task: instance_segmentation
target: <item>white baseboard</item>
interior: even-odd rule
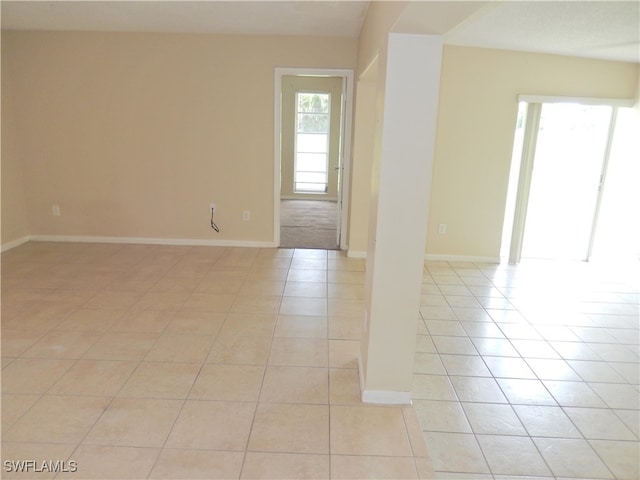
[[[30,240],[30,236],[25,236],[18,239],[5,243],[1,245],[0,249],[1,253],[17,247],[29,241]]]
[[[328,197],[320,196],[323,194],[318,194],[318,199],[312,194],[307,194],[309,195],[301,194],[305,196],[281,196],[280,199],[283,200],[313,200],[324,201],[337,202],[337,197]]]
[[[412,405],[411,392],[382,391],[372,390],[364,390],[362,393],[362,402],[369,404],[398,405]]]
[[[436,261],[459,262],[488,263],[492,263],[499,264],[501,261],[500,257],[471,256],[463,255],[452,255],[430,254],[426,253],[424,256],[424,261]],[[351,258],[358,258],[367,259],[367,251],[348,250],[347,256]]]
[[[28,240],[34,241],[53,242],[103,243],[141,244],[160,245],[189,246],[211,246],[234,247],[273,248],[277,246],[272,242],[229,240],[188,239],[172,238],[127,237],[80,236],[56,235],[33,235],[28,237]]]
[[[392,391],[384,390],[366,390],[364,387],[364,380],[361,356],[359,352],[357,359],[358,372],[361,396],[362,403],[372,404],[389,405],[412,405],[411,392]]]
[[[425,261],[436,261],[459,262],[488,263],[500,264],[500,257],[471,256],[463,255],[451,255],[429,254],[425,254],[424,257]]]

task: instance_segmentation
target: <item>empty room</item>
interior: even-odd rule
[[[1,228],[2,478],[295,479],[638,479],[640,422],[639,270],[640,252],[640,23],[638,2],[342,1],[2,2],[1,77],[2,99]]]

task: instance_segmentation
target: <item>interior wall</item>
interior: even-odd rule
[[[95,236],[269,242],[273,241],[273,192],[274,68],[281,67],[355,69],[358,39],[336,38],[163,34],[47,32],[2,32],[3,101],[9,94],[16,106],[13,119],[18,133],[15,138],[23,175],[22,182],[12,168],[5,179],[5,146],[3,137],[3,182],[24,184],[26,216],[8,203],[14,217],[30,218],[29,235]],[[18,223],[5,218],[5,196],[3,191],[3,244],[19,233]],[[217,203],[216,221],[222,232],[215,234],[209,224],[209,203]],[[53,218],[51,205],[60,205],[61,215]],[[244,209],[251,212],[250,221],[242,221]],[[4,230],[18,232],[4,235]]]
[[[434,257],[472,257],[489,260],[499,260],[504,214],[519,94],[528,94],[633,98],[638,79],[638,65],[561,56],[463,47],[444,46],[437,133],[427,239],[425,253]],[[387,38],[408,2],[372,2],[367,13],[358,45],[358,76],[362,75],[377,55],[381,71],[385,70]],[[356,114],[354,137],[354,168],[371,172],[371,154],[364,151],[358,131],[367,131],[366,123]],[[354,209],[351,217],[349,250],[357,254],[366,249],[368,232],[366,222],[354,221]],[[370,178],[353,175],[351,207],[366,203],[366,199],[357,199],[357,195],[371,195]],[[384,95],[384,75],[378,78],[378,94]],[[438,234],[438,224],[446,224],[446,234]]]
[[[355,117],[352,166],[349,235],[349,255],[354,256],[365,256],[367,249],[367,236],[369,228],[370,202],[372,175],[372,162],[374,154],[374,140],[376,132],[377,102],[377,66],[375,62],[370,69],[361,77],[357,84],[357,92],[355,104]]]
[[[22,240],[30,233],[25,196],[25,188],[23,180],[21,160],[18,149],[17,131],[15,121],[13,98],[9,93],[10,73],[5,68],[5,58],[3,54],[2,61],[2,75],[1,144],[2,148],[1,155],[1,242],[3,246]]]
[[[349,255],[356,256],[365,256],[368,249],[370,224],[369,219],[377,214],[375,210],[377,203],[377,191],[375,157],[380,155],[382,131],[381,127],[384,114],[384,97],[385,91],[388,36],[398,18],[407,5],[407,0],[393,2],[383,1],[370,3],[363,24],[358,44],[357,77],[356,99],[353,134],[353,147],[352,170],[350,191]]]
[[[393,1],[376,1],[370,2],[363,24],[359,38],[358,47],[357,74],[358,78],[367,70],[372,62],[377,58],[382,72],[386,63],[385,54],[387,46],[388,36],[399,17],[410,2],[407,0],[395,0]]]
[[[638,65],[561,56],[483,49],[447,46],[444,51],[436,147],[426,254],[480,257],[490,259],[499,259],[504,212],[519,94],[621,98],[634,98],[638,76]],[[438,234],[438,224],[446,224],[446,234]]]

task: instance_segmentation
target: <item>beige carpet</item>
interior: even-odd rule
[[[336,201],[298,200],[282,200],[280,213],[281,233],[281,239],[280,246],[284,248],[311,248],[338,249],[336,237],[337,211]]]

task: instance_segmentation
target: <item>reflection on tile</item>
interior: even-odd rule
[[[582,433],[586,439],[609,440],[637,440],[636,436],[632,433],[613,411],[607,409],[595,408],[564,408],[565,412]]]
[[[442,375],[429,375],[415,374],[414,377],[412,390],[413,398],[419,399],[438,400],[450,400],[454,401],[458,399],[449,377]]]
[[[451,381],[455,389],[457,395],[460,401],[475,402],[508,403],[497,383],[493,378],[475,377],[451,377]]]
[[[513,408],[531,436],[552,437],[581,438],[581,435],[564,411],[561,407],[547,406],[516,405]]]
[[[426,431],[454,432],[461,433],[470,433],[472,432],[464,412],[459,402],[434,401],[430,400],[414,400],[414,406],[419,416],[422,429]]]
[[[537,475],[545,476],[551,473],[530,438],[524,437],[489,435],[477,435],[478,441],[486,458],[491,470],[495,474]]]
[[[445,472],[460,472],[465,474],[461,478],[469,478],[469,474],[473,474],[484,473],[489,473],[489,469],[482,452],[477,442],[475,435],[471,434],[466,434],[435,432],[424,432],[424,436],[434,470]]]
[[[551,381],[543,381],[545,386],[557,401],[559,405],[564,406],[595,407],[605,407],[604,403],[587,384],[579,382]]]
[[[535,379],[536,377],[532,370],[527,365],[523,359],[511,357],[497,357],[485,356],[482,358],[495,378],[521,379]]]
[[[568,477],[605,478],[613,478],[610,472],[591,446],[583,439],[539,438],[534,438],[534,442],[550,467],[554,475]]]
[[[595,440],[590,442],[592,447],[616,477],[625,479],[640,478],[640,452],[637,441],[626,442],[620,441]]]
[[[463,403],[465,412],[474,432],[481,434],[506,435],[527,435],[526,431],[510,405],[479,403]]]
[[[511,404],[553,405],[558,405],[554,399],[545,388],[541,381],[528,379],[509,379],[499,378],[497,380],[503,392]]]

